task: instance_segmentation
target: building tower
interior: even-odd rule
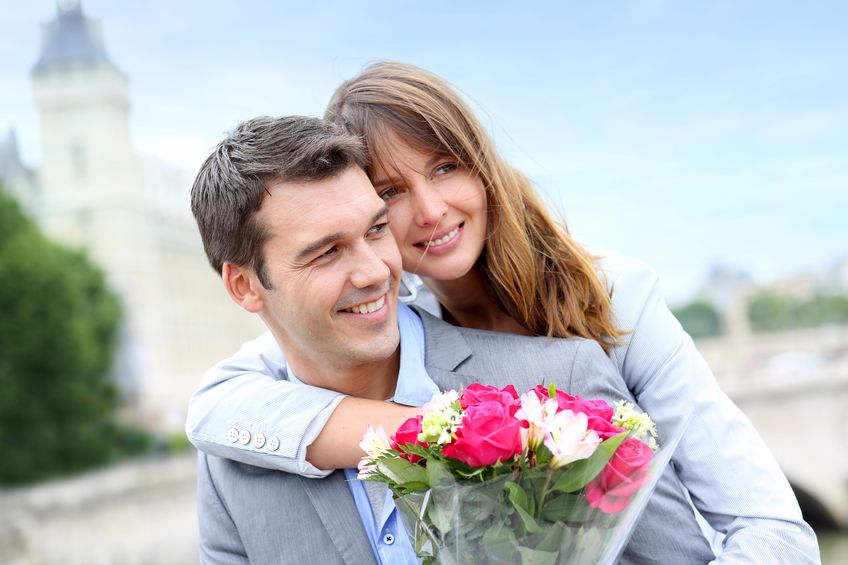
[[[43,140],[43,164],[40,177],[41,199],[38,214],[46,231],[55,237],[89,247],[93,242],[92,210],[123,200],[138,192],[138,173],[129,134],[129,102],[128,79],[109,58],[103,44],[99,23],[84,16],[80,5],[77,1],[59,4],[56,19],[43,25],[41,53],[31,72],[34,95],[41,115]]]
[[[83,249],[106,273],[110,284],[120,295],[124,308],[124,327],[116,374],[126,391],[131,393],[148,358],[144,337],[156,324],[144,305],[155,304],[155,285],[149,284],[149,274],[155,267],[155,251],[151,238],[149,204],[143,197],[138,164],[131,142],[129,127],[129,85],[127,77],[112,61],[106,51],[98,22],[84,15],[79,1],[57,3],[57,17],[43,25],[41,50],[31,73],[33,92],[41,119],[43,146],[43,160],[39,177],[39,200],[36,206],[36,218],[48,236],[67,245]]]
[[[134,412],[145,425],[179,430],[183,426],[187,402],[205,369],[260,330],[258,320],[240,311],[230,300],[207,264],[196,226],[190,215],[187,194],[191,180],[162,183],[163,173],[153,161],[137,156],[130,137],[128,78],[108,56],[97,22],[85,16],[78,1],[59,3],[56,17],[44,26],[41,50],[31,73],[34,95],[42,120],[43,158],[39,177],[35,215],[46,234],[63,244],[84,249],[92,260],[104,270],[110,285],[120,297],[123,307],[121,338],[114,374]]]

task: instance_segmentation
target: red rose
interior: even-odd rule
[[[442,452],[445,456],[457,459],[473,467],[492,465],[499,461],[506,461],[522,450],[519,421],[513,416],[512,406],[506,406],[497,400],[492,400],[470,405],[465,409],[461,425],[457,432],[457,439],[443,448]]]
[[[569,410],[576,413],[581,412],[586,414],[588,418],[588,429],[593,430],[604,440],[625,431],[615,426],[611,423],[614,413],[613,409],[606,401],[597,399],[593,400],[584,399],[578,395],[573,395],[557,390],[556,399],[558,406],[558,411]],[[542,402],[550,397],[548,388],[540,385],[533,389]]]
[[[519,396],[513,385],[508,385],[502,389],[497,388],[492,386],[479,384],[475,383],[463,390],[460,399],[460,405],[464,410],[470,406],[490,401],[498,402],[510,408],[510,415],[514,415],[520,407],[520,401]]]
[[[648,477],[648,465],[653,455],[653,450],[645,443],[634,438],[626,438],[618,448],[600,474],[586,486],[586,499],[589,505],[610,514],[622,511],[628,504],[633,495]]]
[[[409,418],[398,428],[393,436],[391,436],[392,441],[391,448],[397,450],[402,445],[419,445],[426,448],[429,444],[419,441],[418,436],[421,431],[421,422],[424,416],[418,415],[415,417]],[[418,462],[422,457],[412,454],[402,453],[401,457],[406,459],[412,463]]]

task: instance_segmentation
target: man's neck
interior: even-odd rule
[[[330,364],[325,360],[313,360],[289,354],[284,350],[289,368],[300,381],[306,384],[339,392],[355,397],[379,400],[386,400],[394,397],[400,365],[400,346],[388,359],[357,364]]]

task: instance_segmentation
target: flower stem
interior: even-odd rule
[[[541,518],[541,510],[543,506],[545,500],[550,491],[549,489],[553,476],[553,469],[549,466],[546,472],[546,479],[539,499],[534,512],[536,518]]]

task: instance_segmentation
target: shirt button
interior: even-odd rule
[[[239,435],[239,434],[238,430],[234,428],[230,428],[227,432],[227,436],[226,436],[229,442],[234,443],[238,441]]]
[[[253,447],[259,449],[263,447],[266,443],[266,439],[264,435],[260,433],[256,433],[253,437],[252,443]]]
[[[269,451],[275,451],[279,448],[280,444],[279,440],[276,436],[272,436],[267,440],[266,447]]]
[[[238,440],[242,445],[246,445],[250,442],[251,438],[251,434],[246,430],[242,430],[239,435]]]
[[[387,545],[391,545],[393,544],[395,540],[394,536],[390,533],[386,533],[383,538],[383,542]]]

